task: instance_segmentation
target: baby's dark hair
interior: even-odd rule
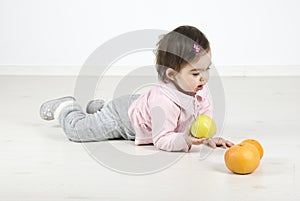
[[[204,51],[208,52],[210,50],[210,46],[209,42],[206,37],[201,31],[196,28],[192,26],[181,26],[164,35],[157,44],[156,55],[156,68],[158,73],[159,79],[165,82],[167,81],[166,72],[167,68],[171,68],[178,72],[187,64],[193,61],[198,58]]]

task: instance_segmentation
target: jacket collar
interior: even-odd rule
[[[189,95],[186,94],[178,90],[174,84],[172,82],[164,83],[161,82],[160,85],[161,91],[174,102],[178,105],[183,108],[187,108],[194,105],[193,104],[194,101],[201,102],[204,96],[206,89],[207,91],[207,86],[205,85],[203,89],[195,94],[195,96]]]

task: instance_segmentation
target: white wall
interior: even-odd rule
[[[180,0],[153,0],[149,1],[137,0],[116,1],[110,0],[0,0],[0,66],[11,65],[81,65],[90,54],[102,43],[122,33],[135,30],[148,28],[170,30],[180,25],[185,24],[196,26],[206,34],[212,45],[214,64],[219,65],[300,65],[300,38],[300,11],[300,1],[296,0]],[[146,64],[153,63],[153,58],[145,56],[138,59],[127,60],[124,64],[129,65]]]

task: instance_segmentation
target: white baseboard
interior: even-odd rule
[[[37,66],[39,65],[0,65],[0,75],[4,75],[29,76],[75,76],[79,74],[80,70],[80,66],[72,66],[68,65],[62,66],[55,65],[49,66],[43,65]]]
[[[220,76],[300,76],[300,65],[286,66],[248,66],[216,66],[217,70]],[[5,75],[28,76],[76,76],[80,73],[81,66],[59,66],[55,65],[51,66],[41,65],[42,66],[16,65],[0,65],[0,75]],[[136,67],[123,66],[121,67],[114,67],[107,71],[105,75],[112,76],[120,76],[125,75]]]
[[[222,66],[216,67],[218,71],[218,73],[222,76],[246,76],[244,77],[251,76],[300,76],[300,65],[274,66],[266,66],[262,65],[250,66],[244,65],[246,66]]]

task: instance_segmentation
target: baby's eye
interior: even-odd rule
[[[193,73],[193,76],[197,76],[201,73]]]

